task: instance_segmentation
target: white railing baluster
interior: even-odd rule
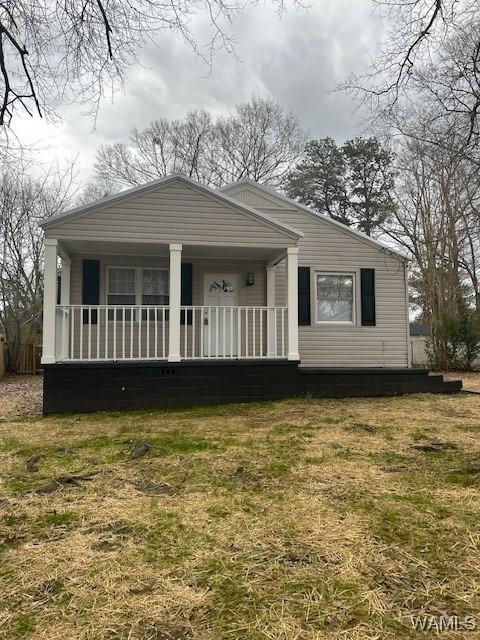
[[[130,314],[129,322],[130,324],[130,359],[133,359],[133,350],[134,338],[133,331],[134,321],[133,308],[131,307],[129,308]]]
[[[240,307],[237,307],[237,340],[238,344],[237,349],[238,353],[237,357],[240,359],[242,356],[242,351],[241,330],[241,311]]]
[[[279,309],[275,308],[275,350],[274,355],[276,359],[278,356],[278,334],[277,336],[278,328],[278,310]]]
[[[219,329],[218,312],[219,308],[215,306],[215,356],[218,360],[219,350]]]
[[[163,307],[162,312],[162,358],[165,359],[166,355],[166,311],[165,307]]]
[[[207,328],[208,326],[207,332],[208,348],[208,352],[207,357],[211,357],[212,350],[211,347],[211,318],[211,309],[212,308],[208,307],[208,313]]]
[[[80,360],[83,360],[83,332],[84,316],[85,310],[82,306],[81,312],[80,327],[80,339],[79,352],[79,356]]]
[[[108,351],[109,329],[109,321],[110,309],[107,305],[106,309],[105,322],[105,359],[108,360]]]
[[[259,329],[260,333],[260,356],[262,359],[263,355],[263,318],[264,310],[260,308],[260,325]]]
[[[138,359],[141,359],[142,350],[141,346],[142,332],[142,308],[138,306],[137,310],[138,314]]]
[[[225,320],[225,311],[227,307],[222,307],[221,311],[222,321],[222,358],[225,358],[226,354],[225,348],[227,343],[226,342],[225,329],[226,331]]]
[[[234,308],[230,306],[229,316],[230,314],[230,358],[233,358],[233,353],[234,349],[233,347],[234,343],[233,322],[233,318]]]
[[[100,344],[101,322],[101,307],[97,305],[97,309],[96,311],[97,315],[96,336],[96,359],[98,360],[100,357]]]
[[[155,307],[154,312],[154,338],[155,342],[154,349],[154,358],[158,360],[158,311],[159,311],[157,307]]]
[[[114,311],[113,330],[113,358],[114,362],[116,360],[117,344],[117,319],[118,307],[115,307]]]
[[[70,359],[72,360],[74,359],[75,347],[75,328],[74,330],[75,322],[74,318],[75,314],[75,307],[71,307],[71,330],[70,351]]]
[[[183,319],[184,325],[183,323],[184,331],[184,353],[183,357],[188,359],[188,339],[187,316],[187,312],[185,307],[184,309],[180,311],[181,316],[181,318],[183,313]]]
[[[202,360],[204,357],[204,330],[205,314],[204,307],[200,307],[200,356]]]
[[[91,310],[92,312],[91,307],[88,307],[88,319],[87,340],[87,357],[89,361],[91,358],[91,327],[92,323]]]
[[[253,340],[252,344],[253,354],[252,354],[254,359],[256,356],[256,310],[254,307],[252,310],[253,321],[252,324],[252,334],[253,332],[252,340]]]
[[[150,307],[147,306],[146,311],[146,358],[149,359],[150,357]]]
[[[195,335],[196,331],[195,312],[195,308],[193,307],[191,308],[192,326],[192,359],[196,358],[195,357]]]
[[[126,341],[125,332],[125,306],[123,306],[122,309],[122,359],[125,359],[125,339]]]
[[[68,356],[67,335],[68,337],[67,314],[70,312],[64,307],[61,308],[62,326],[62,355],[61,353],[62,360],[66,360]]]

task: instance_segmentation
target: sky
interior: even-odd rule
[[[227,27],[236,42],[236,57],[222,50],[216,53],[211,70],[188,46],[172,33],[164,33],[141,56],[142,65],[130,69],[122,92],[102,101],[96,124],[80,105],[72,105],[61,110],[61,121],[55,123],[24,117],[17,125],[17,135],[36,148],[37,160],[43,163],[76,159],[80,181],[87,182],[92,176],[96,149],[101,145],[126,140],[131,127],[142,128],[157,117],[182,118],[189,110],[203,108],[217,114],[228,112],[235,104],[249,100],[251,96],[272,97],[297,115],[301,124],[312,138],[331,136],[341,142],[350,137],[365,133],[365,116],[351,97],[335,89],[352,74],[366,71],[382,37],[383,25],[379,17],[373,13],[373,0],[307,0],[311,6],[307,9],[297,9],[287,2],[287,12],[279,18],[271,1],[260,0],[258,6],[250,8]],[[205,16],[198,15],[191,27],[199,39],[205,38],[209,28]]]

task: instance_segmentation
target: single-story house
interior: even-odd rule
[[[394,250],[251,180],[244,180],[215,191],[183,175],[175,174],[49,218],[42,223],[45,236],[45,265],[43,355],[45,411],[85,411],[131,407],[161,407],[287,397],[293,395],[373,395],[427,390],[452,391],[459,386],[410,367],[406,258]],[[60,292],[57,288],[57,261],[61,261]]]

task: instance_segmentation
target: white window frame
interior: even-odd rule
[[[108,265],[106,271],[106,285],[105,289],[106,305],[111,306],[126,306],[124,307],[134,306],[138,307],[145,306],[169,306],[167,305],[142,305],[143,287],[143,270],[165,272],[167,275],[167,281],[169,278],[169,272],[168,268],[164,268],[144,266],[140,267],[136,266],[112,265]],[[109,293],[110,273],[110,269],[126,269],[135,271],[135,305],[109,305],[108,300],[108,295],[116,295]]]
[[[356,294],[357,288],[357,271],[336,271],[334,272],[322,270],[318,270],[314,272],[314,289],[315,293],[314,298],[314,304],[315,324],[320,325],[333,326],[331,325],[350,326],[356,326],[357,316],[357,298]],[[352,277],[352,321],[336,321],[318,320],[317,313],[318,291],[317,280],[317,276],[348,276]]]

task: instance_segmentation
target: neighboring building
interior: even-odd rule
[[[412,366],[416,366],[427,367],[429,363],[427,349],[428,340],[431,335],[431,327],[429,324],[421,323],[410,323],[410,336],[411,358]]]
[[[440,379],[409,370],[410,344],[407,302],[405,257],[380,243],[247,179],[216,192],[178,173],[45,220],[45,285],[43,362],[45,374],[45,411],[173,405],[228,400],[249,400],[309,393],[316,395],[379,394],[416,390],[453,390]],[[56,305],[57,256],[62,260],[60,303]]]

